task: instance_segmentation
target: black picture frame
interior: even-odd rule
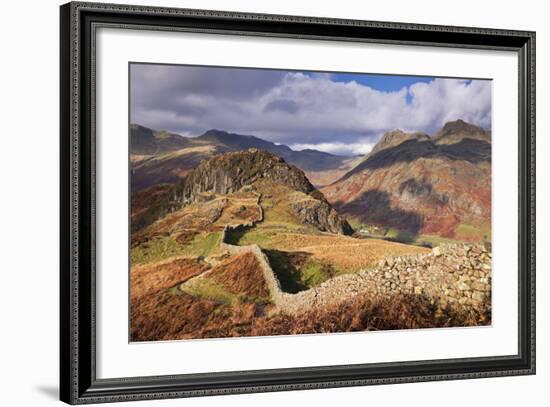
[[[60,399],[67,403],[76,404],[304,389],[517,375],[535,374],[535,32],[320,18],[106,4],[74,2],[60,6],[60,203]],[[96,27],[113,26],[136,30],[163,30],[329,40],[515,51],[519,58],[519,159],[518,178],[519,224],[518,245],[519,353],[507,356],[330,366],[163,376],[102,379],[96,379],[95,308],[95,110],[95,58],[94,38]]]

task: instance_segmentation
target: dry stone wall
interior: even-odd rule
[[[307,309],[333,306],[359,295],[375,298],[399,294],[410,294],[423,295],[440,308],[471,309],[483,312],[490,303],[491,293],[491,255],[483,246],[461,244],[436,248],[427,254],[397,257],[385,259],[376,268],[333,278],[316,287],[285,298],[285,302],[276,304],[284,313],[297,314]]]
[[[222,233],[221,248],[231,254],[251,253],[257,258],[273,303],[280,312],[292,315],[296,315],[315,308],[324,308],[334,306],[357,296],[366,296],[373,298],[402,294],[411,294],[422,295],[441,308],[470,309],[482,312],[490,305],[491,293],[491,267],[492,257],[491,252],[482,245],[465,244],[445,245],[434,248],[430,253],[407,256],[392,257],[381,260],[377,267],[356,273],[337,276],[316,287],[294,294],[284,292],[276,275],[270,265],[267,257],[258,245],[237,246],[227,243],[227,237],[229,233],[254,226],[255,221],[244,225],[226,226]],[[261,205],[257,204],[260,209],[260,222],[263,215]]]

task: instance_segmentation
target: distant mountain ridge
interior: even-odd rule
[[[273,153],[285,159],[288,163],[299,166],[304,171],[312,170],[316,171],[335,168],[341,165],[342,161],[351,158],[336,155],[312,149],[308,149],[296,151],[283,144],[278,144],[250,135],[242,135],[219,130],[209,130],[195,139],[203,141],[214,141],[219,143],[232,151],[237,151],[249,148],[255,148],[265,150]]]
[[[188,147],[192,144],[189,140],[179,135],[164,131],[159,131],[135,124],[130,124],[130,138],[131,154],[136,155],[152,155],[166,153]]]
[[[132,160],[132,187],[134,191],[140,190],[161,183],[173,183],[184,176],[202,161],[217,154],[245,150],[251,148],[255,148],[271,152],[283,158],[287,162],[305,171],[309,179],[316,184],[324,184],[337,179],[351,168],[354,158],[339,156],[328,153],[310,149],[296,151],[285,145],[273,143],[254,136],[243,135],[212,129],[197,137],[185,137],[164,131],[157,131],[133,123],[130,127],[130,152]]]

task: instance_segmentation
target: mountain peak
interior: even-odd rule
[[[426,141],[430,139],[428,135],[425,133],[420,132],[408,133],[400,129],[397,129],[392,131],[386,132],[371,151],[371,155],[382,150],[392,147],[394,147],[406,141],[413,140],[422,141]]]
[[[253,147],[270,151],[275,150],[288,149],[288,147],[283,145],[278,146],[269,141],[261,139],[255,136],[238,134],[216,129],[210,129],[197,138],[198,140],[203,141],[215,142],[221,144],[226,147],[225,151],[238,150],[245,150],[246,148]]]
[[[210,139],[208,140],[215,139],[219,140],[222,139],[226,138],[231,135],[230,134],[229,132],[223,130],[215,129],[209,129],[200,136],[197,138],[202,139]]]
[[[461,119],[457,119],[459,120],[451,121],[447,122],[439,132],[443,136],[449,134],[462,132],[475,133],[485,133],[486,131],[480,127],[473,124],[467,122]]]
[[[163,130],[162,131],[154,130],[138,124],[132,123],[130,127],[131,150],[132,154],[148,155],[159,154],[178,150],[187,147],[190,143],[188,139],[180,135]]]
[[[466,138],[482,140],[487,142],[491,142],[491,133],[478,126],[467,122],[461,119],[447,122],[440,131],[433,135],[432,138],[437,144],[453,144],[461,141]]]

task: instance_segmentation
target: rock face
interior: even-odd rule
[[[387,133],[361,163],[339,180],[321,190],[328,200],[341,214],[356,218],[364,223],[402,230],[411,235],[424,234],[434,234],[445,237],[474,242],[483,240],[485,235],[490,233],[491,213],[491,154],[490,133],[478,127],[459,120],[447,124],[431,138],[421,133],[410,134],[399,131]]]
[[[342,219],[332,207],[324,200],[317,199],[305,201],[294,202],[289,205],[294,214],[302,223],[316,226],[319,230],[329,232],[348,235],[352,234],[353,230],[346,221]]]
[[[266,151],[255,149],[244,151],[221,154],[202,162],[176,185],[174,192],[174,199],[181,205],[186,205],[197,201],[202,193],[212,193],[225,194],[237,192],[244,186],[251,185],[256,181],[265,180],[285,186],[308,195],[311,199],[292,203],[291,208],[298,219],[304,223],[315,226],[322,231],[343,234],[351,234],[352,230],[348,223],[338,215],[321,193],[312,185],[302,171],[296,167],[289,165],[281,158]]]
[[[182,180],[178,184],[176,188],[177,197],[184,204],[194,201],[199,193],[210,192],[224,194],[236,192],[246,185],[250,185],[256,181],[263,179],[288,186],[295,190],[309,194],[316,190],[298,168],[289,165],[281,158],[265,151],[256,149],[250,149],[246,151],[221,154],[202,162]]]

